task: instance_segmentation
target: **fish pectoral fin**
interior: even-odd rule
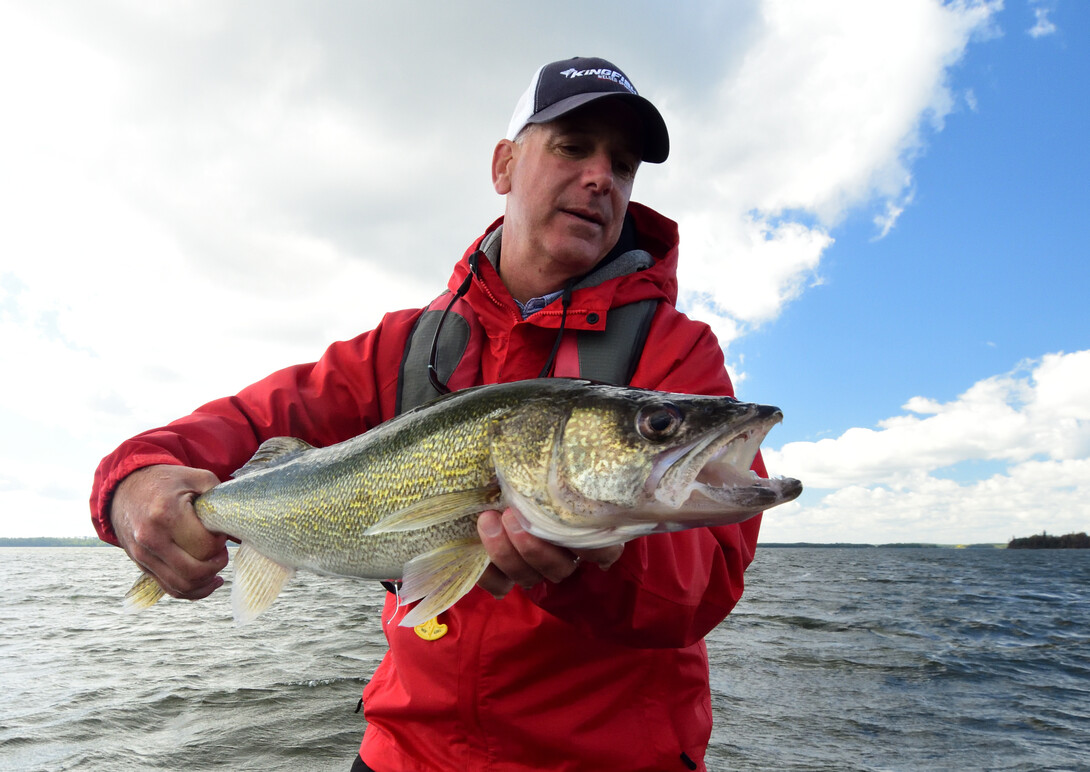
[[[243,625],[251,621],[270,606],[287,582],[296,573],[294,568],[281,565],[261,554],[244,542],[233,559],[235,571],[231,596],[232,600],[233,614],[236,624]]]
[[[398,624],[404,627],[414,627],[436,616],[449,608],[472,589],[489,564],[489,558],[481,542],[473,537],[450,542],[433,551],[414,558],[405,564],[401,589],[398,595],[400,605],[404,606],[416,600],[421,600]]]
[[[139,611],[155,604],[162,598],[165,592],[156,579],[151,575],[145,572],[137,580],[125,595],[123,601],[123,609],[127,612]]]
[[[274,437],[263,442],[251,458],[239,469],[234,472],[232,476],[236,478],[279,465],[313,448],[310,444],[303,440],[292,437]]]
[[[500,494],[499,484],[493,484],[485,487],[460,491],[433,496],[393,513],[374,524],[363,533],[368,536],[421,529],[470,516],[498,505]]]

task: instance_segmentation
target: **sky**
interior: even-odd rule
[[[187,2],[0,0],[0,364],[0,536],[92,536],[88,500],[94,468],[118,443],[290,364],[315,360],[329,343],[371,329],[384,311],[423,306],[442,290],[454,261],[504,208],[489,179],[489,160],[518,98],[539,64],[576,55],[610,58],[661,109],[671,132],[671,159],[640,169],[633,196],[679,222],[681,309],[716,330],[741,399],[780,406],[786,417],[763,444],[770,471],[804,480],[803,496],[765,514],[763,542],[1001,543],[1015,536],[1090,530],[1090,282],[1088,108],[1090,4],[1073,0],[879,0],[548,3]]]

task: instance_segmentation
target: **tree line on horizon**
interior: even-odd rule
[[[50,547],[67,546],[110,546],[96,537],[0,537],[0,547],[15,547],[46,546]]]
[[[1044,530],[1041,534],[1022,538],[1012,538],[1008,545],[1008,549],[1090,549],[1090,537],[1086,532],[1073,533],[1060,536],[1048,535]]]

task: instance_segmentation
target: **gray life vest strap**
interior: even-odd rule
[[[638,365],[658,302],[654,299],[646,299],[608,310],[605,330],[581,330],[576,333],[579,359],[580,377],[599,382],[617,385],[628,385]]]
[[[433,339],[451,294],[449,290],[431,303],[418,319],[409,337],[399,370],[396,410],[397,415],[432,401],[441,396],[431,383],[427,373]],[[447,315],[437,349],[436,368],[439,379],[444,383],[448,383],[464,354],[469,343],[471,332],[469,321],[460,314],[452,312]]]

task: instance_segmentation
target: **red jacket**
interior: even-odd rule
[[[702,638],[732,610],[743,591],[743,572],[753,558],[760,517],[742,524],[643,537],[627,544],[620,560],[607,572],[586,564],[568,581],[515,591],[499,602],[478,587],[439,617],[448,632],[436,640],[423,640],[414,630],[383,623],[390,649],[363,693],[368,726],[359,753],[378,772],[401,770],[670,770],[701,769],[712,725],[707,656]],[[168,463],[208,468],[223,480],[246,461],[265,438],[288,434],[324,446],[355,436],[394,416],[399,363],[419,310],[389,313],[375,330],[330,346],[317,363],[286,368],[233,396],[204,405],[189,416],[125,442],[98,466],[91,501],[93,518],[102,539],[116,543],[106,515],[113,490],[124,476],[146,465]],[[660,300],[632,384],[636,386],[684,393],[733,394],[719,345],[708,327],[676,311],[677,224],[638,204],[630,204],[641,246],[656,258],[652,268],[573,292],[565,328],[590,329],[604,322],[609,307],[651,297]],[[466,298],[487,334],[478,383],[505,382],[537,377],[551,350],[562,316],[556,302],[525,320],[491,264],[483,260]],[[457,265],[448,284],[452,291],[462,283],[480,238]],[[393,595],[387,599],[384,621],[397,615]]]

